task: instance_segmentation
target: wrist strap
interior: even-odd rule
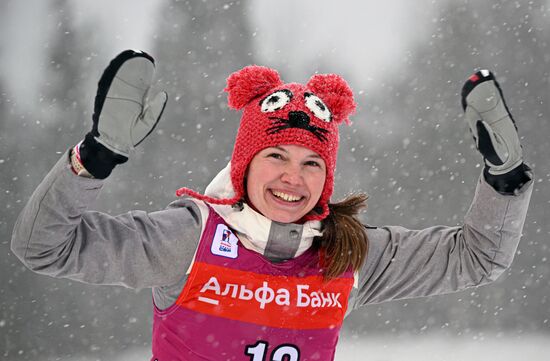
[[[528,182],[532,180],[532,171],[530,167],[522,162],[519,166],[504,174],[496,175],[489,173],[489,168],[486,166],[483,171],[485,179],[496,191],[504,195],[513,195]]]
[[[80,162],[91,175],[98,179],[104,179],[108,177],[116,165],[124,163],[129,159],[127,157],[112,151],[97,141],[92,133],[90,132],[86,134],[84,139],[80,144],[78,148],[80,158]]]

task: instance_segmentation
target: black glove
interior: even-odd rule
[[[150,97],[150,91],[155,69],[154,58],[142,51],[125,50],[113,59],[105,70],[98,84],[98,88],[95,100],[92,131],[87,134],[80,145],[80,160],[88,172],[96,178],[103,179],[110,175],[114,167],[127,161],[130,150],[143,141],[153,130],[159,121],[166,104],[167,96],[166,92],[160,92]]]
[[[477,148],[483,156],[485,164],[484,173],[485,179],[494,189],[503,194],[513,194],[532,178],[529,167],[523,163],[522,150],[515,123],[504,100],[501,89],[493,74],[487,70],[481,70],[472,75],[466,82],[462,89],[462,104],[469,127],[476,143]]]

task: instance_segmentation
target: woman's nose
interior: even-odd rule
[[[286,183],[294,185],[299,184],[301,184],[302,180],[301,169],[300,171],[299,167],[293,166],[286,166],[284,170],[281,177],[281,180]]]

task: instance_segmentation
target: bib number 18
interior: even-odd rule
[[[290,344],[282,344],[273,350],[271,357],[268,361],[299,361],[300,359],[299,349],[295,346]],[[264,341],[258,341],[256,344],[247,346],[245,350],[245,355],[251,356],[250,361],[266,361],[268,343]]]

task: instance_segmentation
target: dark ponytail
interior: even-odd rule
[[[323,234],[318,240],[321,250],[322,257],[323,275],[327,281],[342,274],[350,268],[354,271],[358,270],[365,260],[368,250],[368,240],[365,228],[362,223],[358,220],[357,216],[361,209],[366,207],[367,194],[359,193],[347,197],[342,201],[335,203],[329,203],[330,214],[323,221]]]

